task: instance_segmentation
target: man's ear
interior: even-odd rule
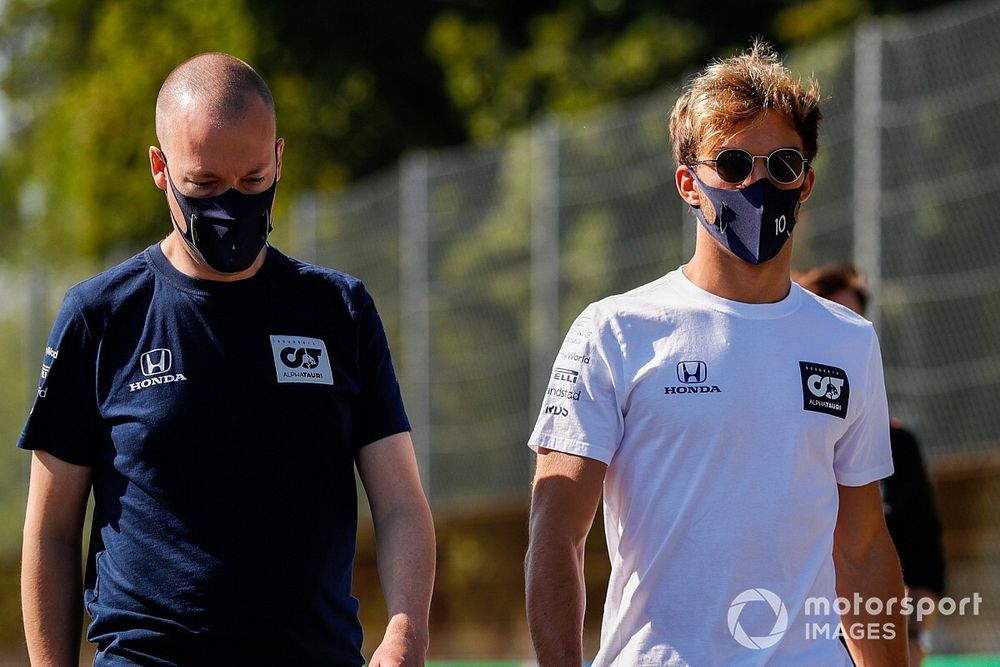
[[[695,179],[689,167],[685,165],[679,165],[675,172],[675,183],[678,191],[682,199],[691,206],[697,207],[701,205],[700,198],[700,192],[697,187]]]
[[[166,160],[160,148],[153,146],[149,146],[149,158],[152,177],[155,185],[162,190],[166,190],[168,184],[166,170]]]
[[[276,143],[276,172],[275,177],[276,181],[280,181],[282,166],[282,159],[285,142],[283,138],[279,138]]]
[[[802,190],[800,194],[799,201],[800,204],[805,202],[811,195],[815,179],[815,171],[810,167],[806,172],[803,183]]]

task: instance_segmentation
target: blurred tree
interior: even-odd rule
[[[465,115],[471,137],[478,139],[491,138],[522,124],[539,111],[571,112],[593,107],[621,97],[648,90],[677,73],[706,40],[702,31],[692,24],[652,14],[640,15],[619,31],[590,34],[588,23],[593,20],[578,5],[531,18],[528,24],[528,43],[520,48],[505,41],[499,27],[486,21],[469,21],[456,12],[447,12],[436,19],[429,35],[430,47],[445,71],[448,92]]]
[[[644,0],[381,0],[375,3],[239,0],[155,2],[148,0],[8,0],[0,5],[0,85],[10,105],[11,137],[0,153],[0,203],[6,215],[0,230],[0,254],[58,261],[79,256],[108,261],[149,242],[168,230],[161,193],[149,186],[145,147],[155,142],[151,113],[159,83],[174,65],[199,51],[223,50],[250,61],[272,85],[278,105],[279,131],[288,141],[285,176],[278,197],[277,239],[283,241],[282,214],[298,189],[334,189],[393,163],[405,150],[491,139],[545,111],[575,111],[659,87],[710,57],[742,49],[757,34],[781,47],[808,40],[871,12],[887,12],[941,4],[943,0],[719,0],[710,12],[696,3]]]
[[[146,244],[169,229],[162,193],[150,185],[146,148],[156,142],[153,121],[155,98],[161,81],[175,64],[201,50],[223,50],[253,61],[255,54],[255,31],[241,0],[219,0],[209,4],[189,2],[116,2],[93,0],[9,1],[4,9],[0,32],[4,60],[3,89],[11,104],[13,133],[2,158],[4,179],[0,198],[16,203],[5,218],[4,236],[28,230],[20,239],[21,255],[34,261],[60,262],[77,256],[103,258]],[[8,237],[4,245],[8,254],[13,249]]]
[[[270,83],[278,104],[278,128],[288,143],[285,174],[278,196],[278,220],[298,189],[337,187],[390,163],[409,147],[460,143],[467,137],[444,92],[437,67],[423,49],[425,27],[433,15],[424,3],[382,2],[376,7],[338,3],[274,3],[249,0],[222,0],[213,3],[94,0],[9,0],[0,16],[0,81],[11,106],[11,139],[0,155],[0,202],[8,213],[0,237],[4,255],[61,261],[70,256],[108,261],[148,243],[170,230],[161,193],[150,185],[145,149],[156,142],[153,124],[154,100],[163,77],[179,62],[201,51],[225,51],[249,61]],[[277,224],[278,239],[287,231]]]
[[[461,118],[444,91],[440,70],[424,48],[425,35],[438,7],[427,0],[382,0],[374,3],[309,2],[304,0],[276,3],[265,0],[247,0],[256,24],[267,31],[271,38],[260,45],[258,59],[253,63],[271,84],[279,107],[279,127],[290,143],[286,156],[288,171],[297,184],[317,188],[337,187],[389,165],[408,149],[457,144],[467,140]]]

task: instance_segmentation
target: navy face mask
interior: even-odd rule
[[[272,229],[270,213],[276,190],[277,180],[265,191],[255,194],[246,194],[232,188],[217,196],[203,198],[186,196],[178,191],[167,169],[168,181],[186,221],[187,232],[182,231],[175,220],[174,223],[183,238],[211,268],[221,273],[238,273],[250,267],[266,243],[268,235]]]
[[[777,255],[791,234],[796,222],[795,216],[802,187],[786,190],[778,188],[764,177],[741,189],[725,189],[708,186],[699,179],[692,166],[690,171],[717,213],[714,221],[707,221],[701,207],[693,207],[696,216],[711,235],[720,243],[745,262],[756,265],[769,261]]]

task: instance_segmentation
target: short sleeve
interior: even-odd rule
[[[859,407],[859,413],[840,440],[835,445],[833,466],[837,482],[842,485],[856,487],[890,476],[893,470],[889,432],[889,418],[881,354],[877,338],[872,329],[866,372],[866,389],[863,401]]]
[[[64,299],[44,352],[36,397],[17,445],[20,449],[44,451],[66,462],[83,466],[93,466],[101,436],[101,416],[97,406],[96,385],[96,344],[74,297],[69,292]]]
[[[545,393],[539,415],[528,444],[535,452],[540,447],[593,459],[609,464],[618,448],[623,434],[624,420],[616,392],[620,379],[616,379],[622,353],[621,346],[611,324],[599,317],[596,305],[591,305],[579,316],[570,329],[557,355]]]
[[[368,292],[362,287],[357,303],[358,329],[358,363],[360,391],[354,402],[352,413],[355,450],[385,437],[410,430],[382,322],[372,299]]]

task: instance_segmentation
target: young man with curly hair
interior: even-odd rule
[[[898,610],[903,591],[898,561],[884,524],[878,482],[891,473],[887,409],[879,346],[870,322],[791,283],[792,229],[812,190],[820,113],[818,88],[795,81],[768,45],[758,42],[746,53],[714,63],[694,78],[677,102],[670,117],[677,190],[698,221],[695,254],[687,264],[646,285],[592,304],[577,318],[564,343],[529,445],[538,452],[526,565],[528,621],[540,665],[580,665],[584,607],[583,546],[603,493],[605,529],[612,569],[604,611],[600,648],[593,665],[851,665],[905,665],[905,620]]]

